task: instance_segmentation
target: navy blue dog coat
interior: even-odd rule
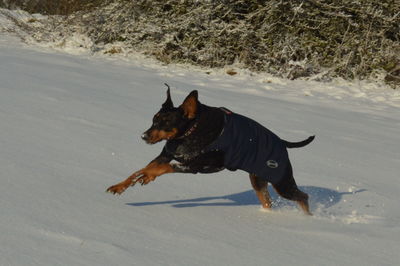
[[[225,124],[221,135],[204,150],[207,151],[219,150],[224,151],[224,166],[229,170],[233,171],[240,169],[264,179],[273,184],[279,183],[285,173],[286,168],[289,161],[285,143],[276,135],[266,128],[250,118],[231,112],[221,108],[225,113]]]

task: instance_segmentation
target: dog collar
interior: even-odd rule
[[[189,136],[190,135],[194,132],[198,125],[198,121],[196,121],[184,134],[177,138],[178,139],[182,139]]]
[[[198,125],[198,121],[196,121],[193,125],[193,126],[188,129],[184,134],[179,137],[175,138],[178,139],[182,139],[189,136],[190,135],[194,132]],[[231,115],[232,113],[233,112],[224,107],[220,107],[220,111],[221,110],[223,111],[225,115],[224,116],[224,123],[226,123],[226,115]],[[224,130],[224,127],[219,135],[221,136]]]

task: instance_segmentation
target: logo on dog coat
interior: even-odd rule
[[[267,166],[271,168],[277,168],[279,166],[277,162],[273,160],[268,160],[267,162]]]

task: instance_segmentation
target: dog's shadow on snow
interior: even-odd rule
[[[204,197],[164,201],[129,203],[126,205],[135,206],[164,205],[162,204],[170,205],[177,208],[195,207],[206,206],[235,206],[260,205],[260,204],[253,190],[249,190],[243,192],[220,196]],[[343,195],[351,195],[366,191],[364,188],[353,192],[339,192],[331,189],[312,186],[300,186],[299,188],[309,195],[310,206],[311,210],[315,209],[319,207],[328,208],[336,204],[341,201]],[[269,186],[269,192],[271,197],[273,208],[283,208],[289,206],[295,206],[294,202],[282,198]]]

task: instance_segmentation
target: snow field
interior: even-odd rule
[[[220,73],[207,74],[202,70],[184,69],[178,66],[160,66],[150,61],[70,55],[46,49],[28,47],[3,34],[0,38],[0,149],[1,180],[0,193],[0,265],[294,265],[397,265],[400,258],[400,211],[398,203],[399,178],[399,100],[394,92],[379,93],[379,88],[365,88],[362,83],[349,86],[339,83],[326,84],[303,81],[289,81],[243,74],[231,77]],[[296,141],[315,133],[317,139],[306,148],[289,151],[297,183],[309,195],[313,217],[305,217],[292,202],[281,199],[271,190],[274,205],[271,212],[262,212],[252,190],[246,173],[238,171],[206,175],[167,175],[146,186],[131,187],[120,197],[105,193],[105,189],[146,164],[160,152],[162,145],[148,146],[140,139],[140,135],[150,124],[152,115],[157,111],[165,96],[165,82],[171,85],[173,101],[177,106],[192,89],[199,89],[200,101],[209,105],[224,106],[255,119],[286,139]],[[345,90],[372,91],[361,98]]]

